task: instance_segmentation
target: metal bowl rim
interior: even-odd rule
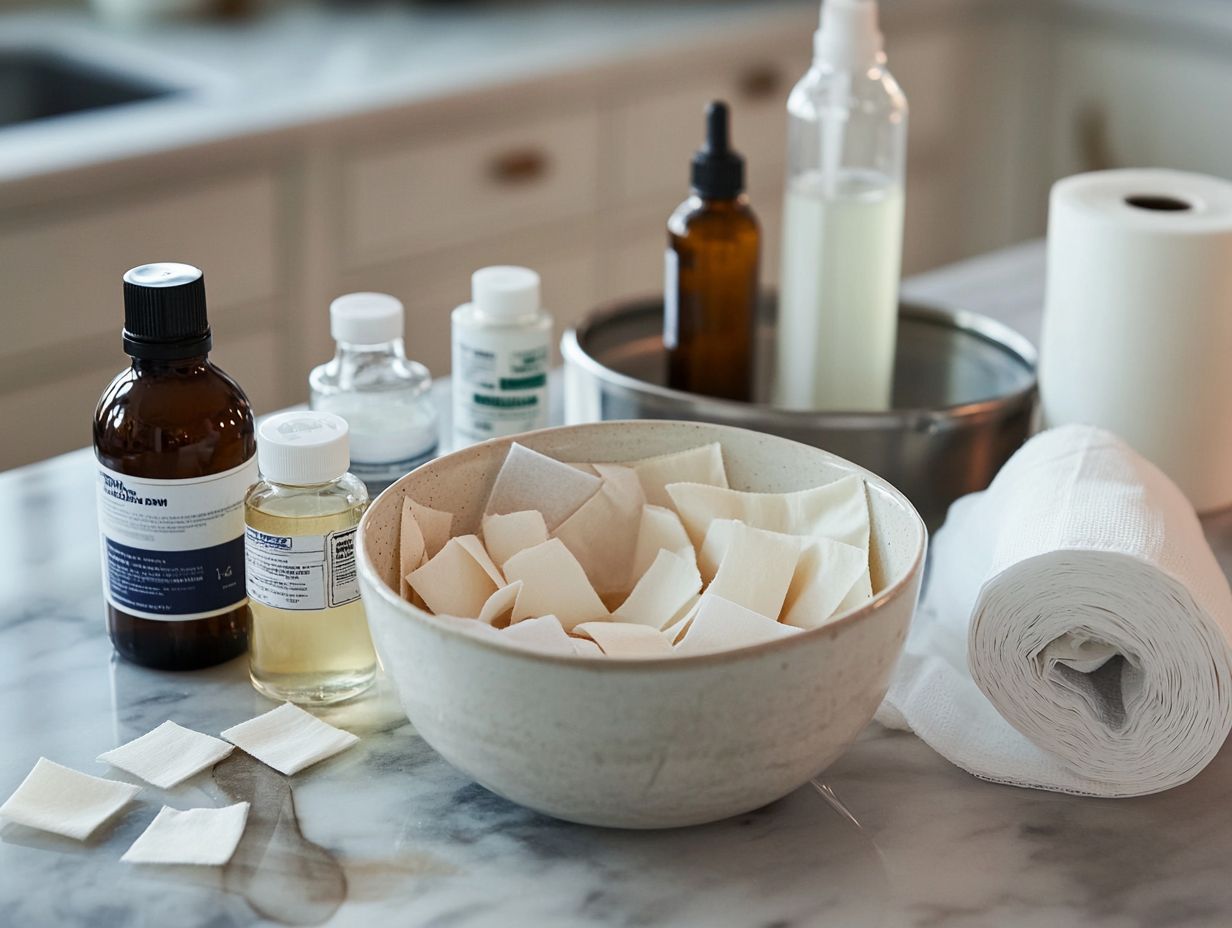
[[[582,348],[579,336],[636,306],[655,304],[655,297],[641,300],[623,300],[596,310],[581,323],[566,330],[561,341],[561,351],[567,363],[575,364],[603,382],[635,393],[648,394],[683,405],[713,406],[731,416],[747,415],[747,410],[757,410],[763,417],[804,426],[823,420],[838,427],[874,429],[889,427],[908,427],[921,421],[944,420],[973,424],[982,419],[1000,417],[1005,411],[1030,403],[1037,390],[1037,350],[1027,338],[1003,323],[979,313],[906,301],[900,302],[900,314],[933,325],[943,325],[968,333],[1010,353],[1026,368],[1030,378],[1029,383],[1021,389],[982,400],[939,407],[908,407],[881,412],[830,410],[822,411],[793,409],[761,403],[748,403],[695,395],[647,382],[613,370],[600,362]]]

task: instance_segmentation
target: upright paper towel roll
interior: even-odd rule
[[[1162,468],[1180,487],[1199,511],[1210,511],[1232,503],[1232,183],[1204,176],[1165,170],[1120,170],[1077,175],[1054,184],[1050,200],[1047,285],[1039,378],[1044,424],[1087,423],[1111,429]]]

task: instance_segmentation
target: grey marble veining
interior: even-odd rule
[[[848,753],[809,786],[757,813],[703,828],[657,833],[607,831],[559,823],[500,800],[452,769],[418,738],[385,691],[330,713],[329,719],[362,735],[360,745],[290,780],[302,834],[337,860],[346,875],[346,899],[327,920],[332,925],[517,926],[855,926],[997,928],[1216,926],[1232,925],[1232,883],[1226,876],[1232,849],[1232,753],[1226,751],[1194,782],[1162,795],[1130,800],[1091,800],[983,783],[949,765],[912,736],[870,727]],[[94,774],[124,777],[94,762],[94,756],[171,718],[210,734],[271,706],[248,686],[242,661],[193,675],[150,672],[113,659],[104,631],[88,454],[81,452],[0,476],[0,794],[8,795],[40,755]],[[266,924],[215,868],[152,868],[120,864],[119,857],[164,803],[184,807],[225,802],[209,771],[166,793],[147,787],[134,805],[85,845],[10,824],[0,827],[0,925],[243,926]],[[1028,328],[1038,303],[1041,253],[1036,245],[911,282],[910,295],[989,310]],[[1232,532],[1224,518],[1207,524],[1226,564]]]

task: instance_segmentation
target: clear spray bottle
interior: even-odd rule
[[[789,95],[788,176],[785,199],[775,389],[777,404],[799,409],[885,410],[891,401],[903,228],[907,101],[887,69],[875,0],[823,0],[820,29],[815,33],[813,65]]]

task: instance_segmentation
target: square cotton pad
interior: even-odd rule
[[[241,802],[224,808],[204,808],[181,811],[165,806],[121,858],[123,862],[174,865],[206,865],[221,866],[230,860],[243,834],[249,809],[249,802]]]
[[[360,741],[356,735],[334,727],[290,703],[285,703],[271,711],[223,731],[222,736],[260,761],[286,775],[292,775],[309,766],[343,751]]]
[[[142,787],[87,775],[40,757],[31,772],[0,808],[0,816],[17,823],[79,840],[85,840],[101,825],[131,801]]]
[[[97,760],[132,774],[162,789],[168,789],[228,756],[233,749],[232,745],[217,738],[182,727],[171,721],[166,722],[138,738],[98,756]]]

